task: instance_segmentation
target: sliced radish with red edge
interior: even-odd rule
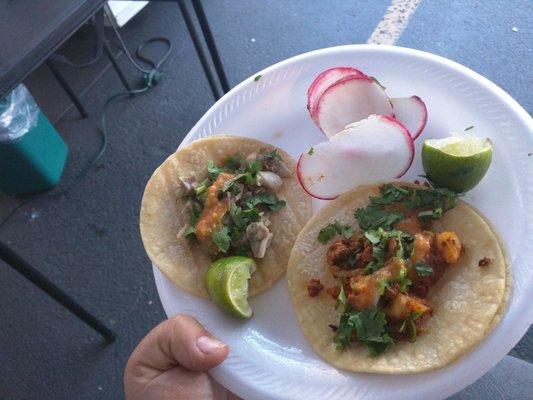
[[[419,96],[412,96],[410,97],[396,98],[392,98],[391,101],[396,119],[400,122],[407,128],[414,140],[421,134],[426,124],[428,115],[426,105]]]
[[[414,153],[414,145],[413,140],[406,128],[392,117],[374,115],[364,120],[354,123],[327,141],[317,145],[308,152],[301,155],[297,165],[297,177],[303,189],[313,197],[326,200],[334,199],[343,193],[360,185],[389,180],[401,177],[408,169],[413,161]]]
[[[318,75],[309,87],[307,93],[307,105],[311,118],[316,121],[316,106],[320,97],[328,87],[340,79],[350,75],[357,76],[366,76],[364,73],[357,69],[352,67],[336,67],[324,71]]]
[[[393,109],[390,100],[381,86],[368,76],[359,76],[349,75],[337,81],[328,87],[321,96],[317,104],[317,122],[321,130],[330,138],[346,127],[348,124],[362,120],[374,114],[394,117]]]

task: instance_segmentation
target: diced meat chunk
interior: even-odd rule
[[[412,235],[422,232],[422,227],[419,219],[415,216],[411,216],[411,217],[403,219],[399,221],[395,224],[395,229],[398,230],[408,233]]]
[[[263,258],[268,247],[269,246],[273,236],[266,225],[265,221],[260,221],[252,223],[247,227],[246,232],[246,238],[249,242],[254,257],[258,259]]]
[[[278,192],[283,183],[283,180],[276,173],[268,171],[261,171],[257,173],[257,184],[264,187],[268,190],[274,192]]]
[[[311,278],[308,284],[307,288],[308,294],[310,297],[314,297],[318,296],[323,289],[324,287],[320,280],[317,278]]]

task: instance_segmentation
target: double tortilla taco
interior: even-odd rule
[[[208,297],[204,282],[204,275],[212,262],[225,256],[240,255],[251,257],[256,261],[257,269],[250,279],[249,294],[253,296],[269,287],[285,273],[292,246],[299,232],[311,215],[311,203],[294,178],[294,160],[282,150],[262,142],[242,137],[220,135],[196,141],[172,154],[153,174],[146,187],[141,204],[140,227],[143,244],[150,259],[175,285],[197,296]]]
[[[510,273],[503,246],[494,230],[478,211],[458,199],[456,195],[448,190],[396,182],[375,186],[364,186],[343,195],[329,204],[313,217],[300,233],[292,251],[287,272],[290,294],[303,331],[317,353],[333,366],[351,371],[398,374],[422,372],[440,368],[462,356],[479,343],[499,321],[506,307],[510,288]]]

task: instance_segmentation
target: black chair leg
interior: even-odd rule
[[[195,11],[198,21],[203,33],[210,54],[213,61],[214,66],[219,78],[223,90],[226,94],[230,89],[226,75],[219,55],[218,51],[201,2],[201,0],[192,0],[193,7]]]
[[[82,117],[87,117],[87,113],[83,105],[70,86],[59,71],[50,61],[46,61],[46,65],[47,65],[58,82],[65,91],[68,96],[79,112]]]
[[[184,0],[177,0],[181,12],[199,58],[213,95],[216,101],[221,97],[219,94],[217,86],[214,78],[211,72],[199,38],[190,15],[183,1]]]
[[[120,67],[112,51],[106,41],[104,39],[103,44],[103,48],[112,65],[120,79],[122,83],[127,91],[131,91],[132,89],[128,81]]]
[[[0,242],[0,259],[2,260],[37,286],[92,328],[103,336],[109,342],[113,342],[116,338],[115,333],[85,309],[58,287],[3,243]]]

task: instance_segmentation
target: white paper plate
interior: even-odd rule
[[[495,149],[493,162],[487,178],[464,198],[488,216],[506,242],[511,262],[514,283],[508,310],[501,323],[482,343],[465,357],[442,369],[433,372],[404,376],[352,373],[336,369],[321,360],[308,343],[301,331],[288,294],[286,282],[282,279],[270,289],[250,301],[255,313],[250,321],[240,321],[227,317],[208,301],[193,297],[178,290],[154,267],[154,275],[161,300],[168,317],[183,312],[193,314],[212,332],[230,345],[231,351],[227,360],[211,372],[212,376],[233,392],[246,399],[383,399],[444,398],[458,391],[477,379],[500,360],[521,338],[533,320],[533,275],[531,267],[533,227],[533,157],[527,157],[533,150],[533,123],[528,113],[504,91],[480,75],[450,60],[416,50],[389,46],[356,45],[331,48],[304,54],[279,63],[261,72],[262,77],[256,82],[253,76],[241,83],[213,106],[187,135],[180,147],[200,138],[222,133],[256,138],[283,148],[295,157],[324,138],[312,122],[306,110],[306,90],[316,75],[325,69],[336,66],[353,66],[379,79],[391,97],[418,95],[426,101],[429,113],[428,123],[421,137],[416,143],[415,161],[405,178],[411,180],[423,173],[420,160],[420,147],[424,139],[445,136],[452,130],[460,131],[471,125],[475,125],[474,134],[491,137]]]

